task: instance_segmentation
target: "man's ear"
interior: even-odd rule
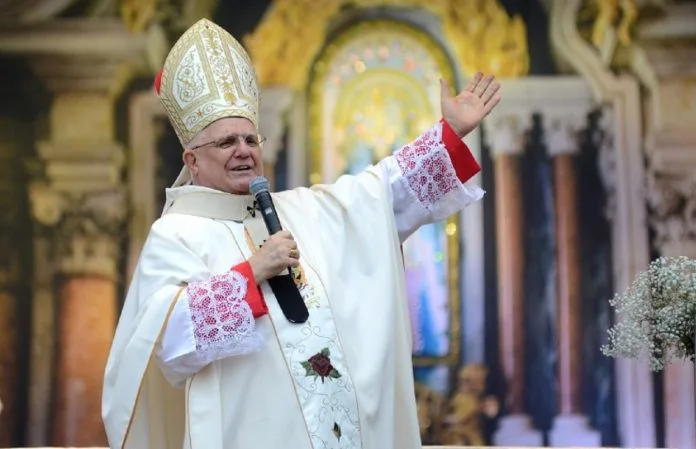
[[[197,172],[197,164],[196,157],[193,151],[188,149],[183,152],[182,158],[184,163],[188,168],[192,175],[195,175]]]

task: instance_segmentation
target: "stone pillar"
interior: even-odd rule
[[[121,173],[124,156],[123,148],[114,140],[114,95],[121,80],[123,66],[115,63],[99,64],[89,59],[52,58],[33,60],[35,69],[55,94],[50,113],[50,138],[38,145],[39,161],[44,176],[35,178],[31,186],[32,210],[51,262],[56,296],[53,367],[50,429],[50,444],[56,446],[105,446],[106,442],[101,416],[101,393],[105,366],[117,318],[117,287],[120,238],[126,215],[126,206]]]
[[[551,446],[581,445],[587,447],[597,447],[601,445],[601,435],[590,428],[588,419],[582,414],[581,391],[582,386],[581,382],[582,330],[580,249],[576,175],[573,155],[579,150],[575,127],[569,120],[555,119],[545,131],[547,138],[546,146],[552,158],[554,174],[554,193],[557,257],[557,316],[558,378],[558,406],[559,414],[555,419],[549,437]]]
[[[274,182],[274,170],[277,157],[282,145],[283,133],[285,129],[285,114],[292,103],[293,95],[293,91],[285,87],[262,87],[261,91],[259,132],[265,136],[267,140],[264,144],[262,154],[264,165],[264,174],[271,184],[272,189],[275,187]]]
[[[650,171],[649,180],[649,193],[648,197],[651,211],[650,222],[655,233],[654,246],[661,256],[670,257],[685,256],[696,259],[696,178],[693,174],[696,164],[688,164],[678,168],[674,166],[661,166],[661,172]],[[665,367],[663,385],[664,401],[665,447],[696,447],[696,398],[694,364],[687,361],[679,361]],[[696,133],[693,134],[691,151],[696,150]]]
[[[525,352],[524,341],[524,262],[522,192],[520,165],[520,156],[524,148],[521,125],[519,117],[508,116],[500,118],[494,129],[488,130],[490,147],[494,158],[495,174],[495,197],[498,287],[498,320],[500,361],[506,384],[505,410],[508,414],[500,420],[499,428],[494,436],[494,445],[512,445],[539,446],[543,443],[541,434],[532,428],[531,420],[524,414],[523,395],[525,385],[524,362]]]
[[[642,80],[644,89],[643,102],[646,133],[646,152],[649,160],[648,165],[650,222],[655,234],[653,245],[660,255],[696,257],[696,146],[696,82],[696,36],[693,25],[696,18],[696,6],[691,2],[665,2],[659,5],[662,10],[658,20],[650,21],[638,26],[631,69]],[[696,447],[696,400],[694,388],[694,364],[686,361],[673,364],[665,368],[662,386],[664,394],[665,447]]]
[[[92,95],[84,97],[72,93],[57,99],[53,110],[54,128],[52,140],[41,145],[40,156],[48,174],[48,180],[33,182],[31,196],[35,218],[50,238],[57,283],[56,332],[56,353],[54,357],[54,391],[50,442],[57,446],[97,446],[106,444],[101,417],[101,390],[105,365],[117,317],[117,272],[119,237],[124,222],[126,205],[120,183],[119,165],[122,159],[122,149],[105,134],[98,138],[101,132],[112,126],[109,120],[99,123],[112,105],[106,97],[102,103]],[[68,130],[73,120],[82,124],[80,131],[91,135],[78,136],[69,131],[67,136],[57,129]]]
[[[133,34],[118,18],[94,18],[88,21],[56,20],[0,30],[0,55],[26,60],[53,93],[46,140],[40,144],[35,177],[29,188],[35,221],[33,296],[32,300],[29,405],[26,442],[32,446],[46,446],[49,439],[56,445],[101,445],[105,443],[100,416],[100,401],[103,367],[116,319],[116,235],[120,230],[125,212],[120,169],[124,158],[122,149],[114,140],[114,99],[134,69],[150,74],[152,66],[158,67],[167,46],[162,46],[161,33]]]

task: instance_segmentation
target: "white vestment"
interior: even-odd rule
[[[283,227],[292,233],[300,250],[303,281],[298,285],[311,315],[305,324],[288,323],[267,283],[260,285],[269,313],[254,320],[244,298],[249,287],[242,275],[230,269],[249,258],[253,249],[242,222],[214,216],[204,213],[166,213],[153,225],[128,292],[107,365],[104,389],[103,412],[110,448],[156,449],[311,449],[417,449],[421,447],[412,373],[410,328],[400,244],[420,226],[447,218],[483,196],[480,188],[459,183],[443,143],[440,123],[412,143],[357,176],[343,176],[335,183],[277,193],[272,196]],[[183,186],[167,191],[167,207],[195,194],[239,206],[237,197],[201,187]]]

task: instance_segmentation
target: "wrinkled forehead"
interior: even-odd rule
[[[233,135],[245,135],[259,133],[256,127],[251,121],[246,118],[240,117],[226,117],[215,121],[197,133],[186,147],[191,147],[217,140]]]

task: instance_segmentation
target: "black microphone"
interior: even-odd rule
[[[282,227],[273,203],[269,189],[269,183],[267,179],[258,175],[251,182],[249,186],[250,192],[254,197],[259,206],[263,218],[270,236],[282,230]]]
[[[283,313],[288,320],[293,323],[304,323],[309,318],[309,312],[291,274],[292,273],[279,275],[268,280],[270,287],[277,299],[280,307]],[[269,183],[266,178],[259,176],[253,179],[249,186],[250,193],[253,195],[258,205],[269,234],[272,235],[282,230],[281,224],[274,206],[273,201],[269,189]]]

